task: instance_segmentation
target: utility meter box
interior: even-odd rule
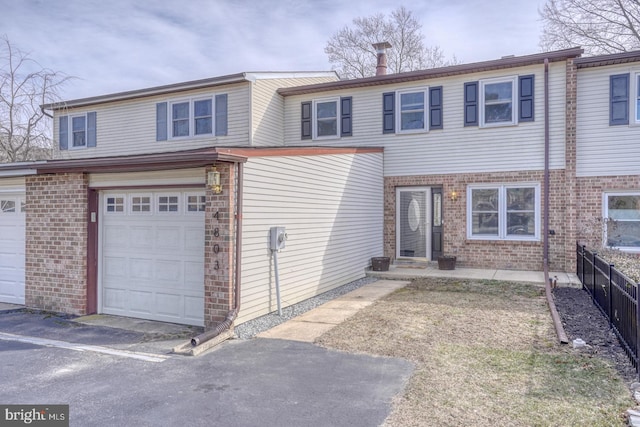
[[[270,227],[270,249],[274,251],[278,251],[285,248],[285,243],[287,239],[287,235],[286,232],[285,227]]]

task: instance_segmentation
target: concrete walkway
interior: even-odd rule
[[[364,286],[320,306],[273,328],[257,335],[258,338],[268,338],[307,342],[313,342],[324,333],[341,323],[361,309],[372,304],[377,300],[407,285],[411,279],[425,277],[437,277],[467,279],[511,281],[544,284],[544,273],[535,271],[498,270],[492,269],[457,268],[453,270],[440,270],[435,266],[413,266],[391,265],[389,271],[383,272],[368,271],[367,276],[378,277],[378,281]],[[548,277],[557,278],[557,286],[581,286],[576,274],[555,272],[550,272]]]
[[[271,338],[307,342],[313,342],[320,336],[356,313],[361,309],[372,304],[377,300],[408,284],[408,281],[388,280],[383,279],[359,288],[292,319],[273,328],[257,335],[258,338]]]

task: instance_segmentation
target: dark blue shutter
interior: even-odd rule
[[[156,103],[156,141],[163,141],[167,140],[167,122],[168,118],[167,113],[167,102]]]
[[[227,94],[221,94],[215,96],[215,113],[216,117],[215,122],[215,136],[226,136],[228,131],[228,101]]]
[[[395,92],[390,92],[388,93],[383,93],[383,133],[395,133]]]
[[[519,122],[525,122],[534,121],[534,75],[519,76],[519,103],[518,107],[519,113]]]
[[[629,74],[611,75],[610,78],[610,125],[629,125]]]
[[[312,109],[312,102],[301,102],[301,139],[312,139],[311,119],[312,113],[311,107]]]
[[[341,103],[341,111],[340,109],[341,117],[341,136],[344,137],[352,136],[352,97],[342,97],[340,101]]]
[[[442,118],[443,112],[442,85],[437,87],[429,87],[429,129],[443,129],[443,122]]]
[[[464,126],[478,126],[478,81],[475,82],[469,82],[464,84]]]
[[[97,116],[96,112],[88,112],[87,115],[87,147],[96,147],[97,143],[97,127],[96,129],[97,121]]]
[[[59,116],[59,150],[68,150],[68,116]]]

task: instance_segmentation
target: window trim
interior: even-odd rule
[[[153,215],[155,210],[154,195],[153,193],[129,193],[128,198],[127,215]],[[136,197],[149,197],[149,211],[134,211],[134,204],[133,199]]]
[[[479,111],[478,124],[480,128],[489,128],[498,127],[513,126],[518,124],[518,114],[519,92],[518,76],[506,76],[504,77],[500,77],[484,79],[479,80],[479,97],[478,101],[479,107]],[[490,123],[486,123],[485,118],[485,109],[486,105],[485,96],[485,86],[493,84],[505,83],[510,82],[512,86],[511,97],[512,110],[511,113],[511,121],[507,121]]]
[[[206,210],[206,195],[201,192],[185,192],[183,197],[184,201],[183,206],[184,204],[184,214],[189,215],[194,215],[203,214]],[[194,205],[188,201],[190,197],[197,197],[198,200],[195,205],[198,209],[194,211],[189,209],[190,205]],[[204,196],[204,200],[202,203],[199,199]],[[199,210],[200,206],[202,206],[203,210]]]
[[[536,182],[518,182],[514,183],[499,183],[471,184],[467,186],[467,207],[466,211],[467,235],[467,240],[492,241],[531,241],[536,242],[540,241],[541,231],[541,193],[540,184]],[[508,235],[506,218],[508,211],[506,201],[506,190],[515,188],[534,188],[534,232],[533,236],[521,235]],[[473,190],[483,190],[481,189],[498,190],[498,234],[494,236],[490,235],[473,235],[473,219],[472,196]]]
[[[87,113],[82,114],[74,114],[68,116],[68,146],[67,144],[69,150],[80,150],[88,148],[88,120]],[[74,137],[73,120],[76,118],[84,118],[84,130],[83,128],[84,136],[84,145],[74,146]]]
[[[602,231],[603,247],[619,250],[625,252],[631,252],[633,253],[640,252],[640,246],[609,246],[607,237],[608,231],[609,216],[608,201],[608,196],[636,196],[640,198],[640,190],[630,190],[626,191],[604,191],[602,194],[602,208],[603,226]]]
[[[630,72],[633,77],[633,82],[630,82],[630,89],[631,93],[629,99],[633,102],[633,106],[634,118],[629,124],[636,125],[640,125],[640,76],[640,69],[635,68]]]
[[[430,109],[429,100],[429,86],[424,87],[400,89],[395,92],[396,99],[395,103],[396,109],[395,120],[396,134],[425,133],[429,131],[429,126],[428,117]],[[403,94],[412,94],[415,93],[422,93],[423,97],[423,107],[422,111],[423,115],[423,127],[415,129],[402,129],[402,104],[401,100]]]
[[[104,213],[107,215],[127,215],[128,201],[126,195],[122,194],[106,194],[103,199],[104,205]],[[108,202],[109,197],[114,199],[114,203],[112,206],[116,207],[120,205],[115,202],[115,199],[122,198],[122,211],[112,210],[114,211],[109,211],[108,209],[110,205]]]
[[[312,140],[338,139],[341,137],[341,97],[332,97],[330,98],[320,98],[312,100]],[[330,135],[318,136],[318,128],[317,105],[321,103],[328,103],[330,102],[335,102],[336,106],[336,114],[335,118],[336,124],[336,135]]]
[[[181,215],[181,193],[167,193],[163,192],[161,193],[156,193],[154,203],[155,201],[154,213],[160,215]],[[171,197],[176,197],[177,201],[173,204],[170,200]],[[167,202],[161,202],[161,198],[165,197],[167,198]],[[176,210],[170,210],[170,207],[176,205]],[[167,210],[161,210],[162,206],[167,206]]]
[[[176,98],[165,101],[167,104],[167,118],[166,122],[167,132],[167,140],[180,140],[198,138],[212,138],[219,137],[215,134],[216,130],[216,98],[216,93],[211,95],[201,96],[195,96],[187,98]],[[211,133],[196,133],[195,102],[204,101],[211,101]],[[174,136],[173,131],[173,125],[174,121],[173,116],[173,105],[187,103],[188,105],[188,135]]]

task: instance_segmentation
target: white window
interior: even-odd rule
[[[82,148],[87,146],[87,140],[86,119],[86,115],[80,116],[71,116],[71,148]]]
[[[169,212],[179,212],[179,199],[178,195],[162,195],[158,197],[158,212],[164,213]]]
[[[105,203],[105,211],[108,213],[124,213],[125,209],[125,200],[124,196],[119,195],[117,196],[107,196]]]
[[[636,193],[605,193],[603,206],[605,222],[605,242],[606,246],[625,250],[640,250],[640,192]]]
[[[539,184],[509,184],[507,185],[477,185],[469,186],[467,194],[467,230],[468,238],[473,239],[500,240],[538,240],[540,235],[540,213]]]
[[[190,213],[199,212],[204,212],[206,207],[206,196],[193,194],[188,194],[186,197],[186,206],[187,204],[186,212]]]
[[[147,195],[132,195],[130,199],[130,205],[131,213],[152,213],[151,206],[151,197]]]
[[[635,119],[636,123],[640,123],[640,72],[639,72],[635,74],[635,95],[634,99],[635,105]]]
[[[419,132],[427,130],[427,97],[428,89],[414,90],[408,90],[398,91],[396,95],[398,108],[396,128],[399,133],[408,132]]]
[[[517,77],[509,77],[511,78],[493,79],[484,80],[480,81],[480,110],[481,126],[487,127],[492,126],[499,126],[516,124],[517,110],[517,96],[516,92],[517,86]]]
[[[213,131],[213,105],[212,98],[204,98],[206,99],[186,100],[177,101],[170,103],[170,113],[171,117],[170,128],[170,134],[172,138],[178,138],[202,135],[212,135]]]
[[[0,213],[15,213],[16,211],[16,204],[15,200],[0,200]]]
[[[340,134],[339,107],[339,98],[334,99],[318,100],[313,100],[313,111],[314,115],[313,126],[313,135],[314,139],[333,138],[337,138]]]

